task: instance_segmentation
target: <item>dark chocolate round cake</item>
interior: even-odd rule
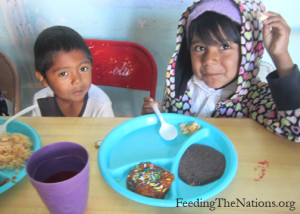
[[[212,182],[220,178],[223,174],[225,170],[226,162],[224,155],[218,151],[211,147],[197,144],[193,144],[186,150],[181,159],[179,165],[179,172],[178,170],[179,178],[181,179],[186,183],[192,186],[198,186],[207,184]]]

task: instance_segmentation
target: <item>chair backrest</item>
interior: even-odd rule
[[[7,55],[0,51],[0,89],[3,96],[5,98],[12,102],[13,102],[13,112],[14,114],[20,111],[20,79],[18,71],[16,67],[12,61]]]
[[[112,86],[117,87],[141,90],[150,91],[150,96],[155,99],[157,78],[157,67],[154,59],[151,53],[144,47],[136,43],[125,41],[112,41],[108,40],[86,39],[86,42],[93,56],[93,60],[92,83],[96,85]]]

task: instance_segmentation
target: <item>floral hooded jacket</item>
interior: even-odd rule
[[[240,11],[242,23],[241,30],[241,61],[240,68],[237,80],[237,88],[234,94],[228,98],[218,103],[212,117],[227,117],[231,118],[240,117],[247,117],[252,118],[272,132],[296,142],[300,142],[300,98],[298,98],[300,93],[300,73],[296,64],[294,67],[294,71],[289,75],[280,79],[275,70],[267,76],[268,84],[260,81],[257,77],[259,70],[259,66],[264,50],[262,39],[263,35],[262,30],[263,26],[258,19],[265,9],[260,0],[232,0]],[[192,104],[191,95],[187,85],[188,80],[192,77],[192,73],[191,65],[185,36],[187,19],[189,15],[198,4],[201,4],[201,0],[197,0],[184,12],[179,22],[177,33],[177,44],[176,49],[168,65],[166,76],[166,86],[163,104],[167,112],[177,113],[191,115],[190,109]]]

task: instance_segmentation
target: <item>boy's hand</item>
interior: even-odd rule
[[[279,14],[272,12],[265,12],[264,15],[268,17],[263,21],[264,28],[263,31],[263,40],[264,44],[274,63],[278,71],[279,76],[283,77],[289,74],[293,69],[294,65],[288,51],[289,39],[290,34],[291,30],[286,22]]]
[[[144,103],[142,109],[142,115],[154,113],[153,106],[154,105],[156,104],[161,112],[164,112],[161,105],[154,100],[153,98],[149,97],[144,97]]]

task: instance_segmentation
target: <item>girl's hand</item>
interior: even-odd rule
[[[264,44],[274,63],[278,71],[279,76],[284,76],[289,74],[293,70],[294,65],[288,51],[289,39],[290,34],[291,30],[285,20],[279,14],[272,12],[265,12],[264,15],[268,17],[263,21],[264,28],[263,31],[263,40]]]
[[[142,115],[154,113],[153,106],[154,105],[156,104],[161,112],[164,112],[162,106],[152,98],[150,97],[144,97],[144,103],[142,109]]]

